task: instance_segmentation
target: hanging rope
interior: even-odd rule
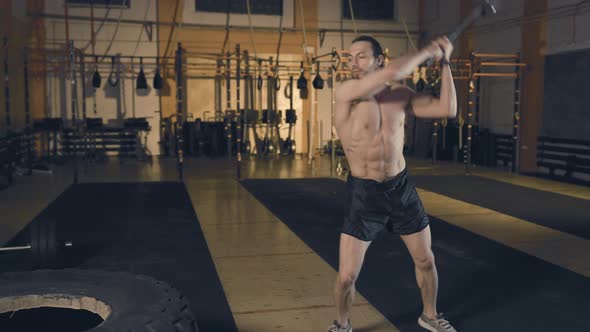
[[[343,50],[344,48],[344,34],[343,29],[344,31],[343,24],[343,15],[340,15],[340,38],[341,44],[340,49]]]
[[[126,89],[126,76],[124,70],[126,68],[123,68],[123,72],[120,67],[121,67],[120,59],[119,58],[117,62],[118,72],[122,71],[122,74],[120,78],[120,99],[122,111],[122,117],[125,118],[127,117],[127,108],[126,101],[127,101],[126,94],[127,96]]]
[[[68,7],[69,9],[68,1],[66,1],[64,6],[65,24],[65,30],[66,44],[69,45],[69,16]]]
[[[96,42],[95,38],[94,21],[94,1],[92,0],[90,0],[90,7],[91,21],[90,19],[91,27],[91,39],[92,53],[94,56],[95,52],[95,46]]]
[[[91,40],[83,47],[80,48],[84,53],[88,47],[92,45],[93,40],[96,41],[96,36],[102,29],[110,13],[111,7],[108,7],[102,20],[98,28],[95,32],[92,33]],[[94,0],[92,0],[91,3],[91,23],[93,27],[93,21],[94,17],[93,12],[93,7]],[[93,54],[95,54],[95,50],[93,48]]]
[[[279,62],[280,52],[282,40],[283,33],[282,29],[283,23],[283,15],[280,16],[279,29],[279,40],[277,45],[276,58],[274,70],[275,80],[275,86],[276,90],[279,90],[280,88],[281,83],[279,75]]]
[[[301,19],[302,28],[303,36],[303,47],[306,60],[308,64],[310,63],[310,59],[308,55],[306,34],[305,23],[303,5],[303,0],[299,0],[300,13]]]
[[[417,52],[418,50],[412,39],[405,21],[403,17],[400,16],[400,18],[404,27],[405,32],[408,39],[410,43],[414,50],[415,51]]]
[[[252,24],[251,17],[250,0],[246,0],[247,9],[248,19],[250,31],[250,41],[254,52],[254,56],[255,60],[257,58],[257,54],[254,39],[254,33]],[[282,21],[282,17],[281,15],[281,19]]]
[[[355,18],[354,13],[352,2],[352,0],[349,0],[348,3],[349,3],[349,7],[352,21],[353,25],[353,28],[355,36],[356,37],[358,36],[356,22]]]
[[[133,85],[136,81],[135,73],[134,68],[134,60],[133,55],[130,60],[131,60],[131,84]],[[131,90],[132,100],[132,118],[135,118],[135,112],[136,108],[135,101],[135,94],[136,94],[133,88],[133,86]],[[145,75],[144,78],[145,80]]]
[[[142,25],[142,28],[140,28],[140,32],[136,42],[135,48],[133,52],[132,56],[135,56],[143,34],[144,29]],[[147,23],[149,11],[151,3],[151,0],[148,0],[147,3],[146,10],[145,12],[143,21]]]
[[[222,57],[225,53],[227,46],[227,42],[228,44],[230,29],[229,31],[230,15],[230,4],[231,4],[230,0],[226,0],[227,2],[226,15],[225,34],[224,40],[221,52]]]
[[[175,13],[173,21],[173,26],[170,32],[168,42],[165,51],[163,55],[163,67],[167,64],[169,56],[168,55],[170,51],[171,51],[170,46],[176,44],[177,37],[178,35],[178,31],[181,27],[182,25],[182,21],[178,21],[179,8],[181,7],[181,0],[176,0],[176,4]]]
[[[93,77],[92,81],[93,85],[93,91],[92,95],[93,109],[94,114],[97,114],[97,106],[96,91],[97,87],[100,87],[101,79],[100,75],[98,71],[98,61],[96,55],[95,60]],[[90,0],[90,4],[91,8],[90,7],[91,19],[91,41],[90,41],[92,48],[91,47],[92,53],[94,56],[96,51],[95,47],[96,45],[96,38],[94,26],[94,1]],[[88,45],[85,46],[88,47]],[[107,12],[108,14],[108,9]]]
[[[123,6],[121,6],[121,7],[115,30],[107,48],[98,63],[102,63],[109,53],[118,33],[118,32],[123,14]]]
[[[282,41],[283,31],[282,29],[283,25],[283,15],[280,16],[279,31],[279,39],[277,47],[276,56],[277,66],[278,64],[280,54],[280,50]]]

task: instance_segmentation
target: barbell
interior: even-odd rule
[[[32,222],[29,226],[29,244],[21,246],[16,246],[0,247],[0,252],[21,251],[28,251],[31,255],[33,268],[53,268],[58,267],[60,249],[72,246],[72,242],[68,241],[64,242],[59,242],[57,236],[56,223],[54,219],[39,219]]]

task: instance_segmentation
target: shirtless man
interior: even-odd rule
[[[341,84],[336,91],[335,125],[351,170],[347,181],[348,201],[348,211],[342,228],[340,241],[339,268],[334,291],[337,313],[337,318],[328,332],[352,332],[349,316],[355,293],[355,283],[360,272],[367,249],[371,243],[383,229],[399,234],[407,247],[415,264],[415,272],[423,303],[423,311],[418,320],[419,325],[432,332],[457,332],[436,310],[438,279],[434,258],[431,248],[431,235],[427,216],[413,184],[409,181],[403,154],[404,134],[404,122],[407,112],[412,112],[416,117],[427,118],[456,117],[456,94],[449,63],[453,47],[446,37],[438,38],[417,53],[395,59],[385,66],[382,48],[376,40],[368,36],[360,36],[353,41],[349,51],[352,79]],[[430,59],[441,62],[442,66],[440,98],[416,94],[408,88],[396,83],[412,73],[415,67]]]

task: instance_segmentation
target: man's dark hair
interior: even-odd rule
[[[352,41],[352,43],[364,41],[371,43],[372,48],[374,57],[376,58],[380,55],[384,56],[383,50],[379,42],[374,38],[370,36],[366,35],[362,35],[357,37]]]

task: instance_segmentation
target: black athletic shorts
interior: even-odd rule
[[[347,203],[348,211],[342,228],[342,232],[364,241],[373,241],[385,227],[392,233],[407,235],[421,231],[428,226],[429,220],[418,195],[415,186],[408,178],[407,169],[405,169],[393,178],[382,182],[378,182],[374,180],[357,178],[349,174],[347,181]]]

